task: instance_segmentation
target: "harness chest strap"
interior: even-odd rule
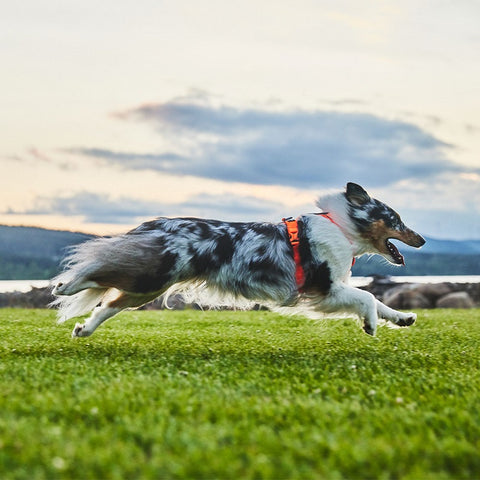
[[[297,287],[300,290],[303,286],[305,282],[305,273],[302,265],[301,260],[299,249],[299,232],[298,221],[294,219],[289,219],[284,218],[281,220],[285,223],[289,237],[289,240],[293,250],[293,254],[296,267],[295,277],[296,281]]]
[[[305,283],[305,274],[304,269],[302,265],[301,260],[299,249],[300,240],[299,237],[299,231],[298,220],[291,218],[283,218],[282,220],[286,225],[290,243],[292,247],[296,269],[295,276],[297,287],[300,292]],[[340,228],[336,222],[326,213],[321,213],[317,215],[321,215],[329,220],[338,227]],[[352,268],[356,260],[354,256],[352,259]]]

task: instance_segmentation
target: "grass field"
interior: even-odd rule
[[[417,324],[407,329],[380,328],[376,338],[369,338],[353,320],[313,321],[300,318],[287,318],[268,312],[126,312],[106,323],[91,338],[70,340],[72,323],[56,326],[52,310],[0,309],[0,479],[160,479],[167,478],[222,479],[463,479],[480,478],[480,310],[448,310],[420,311]]]

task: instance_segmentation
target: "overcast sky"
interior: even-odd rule
[[[213,217],[222,219],[279,221],[283,217],[313,211],[317,195],[343,189],[348,180],[362,184],[371,194],[395,207],[407,224],[427,236],[456,239],[480,238],[480,2],[465,0],[407,0],[399,1],[313,0],[171,1],[149,0],[28,0],[4,4],[0,18],[1,103],[0,182],[0,224],[32,225],[105,234],[119,233],[153,217],[182,215]]]

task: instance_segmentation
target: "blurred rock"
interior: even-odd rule
[[[386,293],[383,300],[385,304],[395,309],[403,309],[426,308],[432,308],[432,301],[427,297],[410,286],[403,287],[398,287]]]
[[[446,283],[439,283],[435,284],[434,283],[430,284],[419,284],[415,286],[415,291],[420,294],[429,299],[433,306],[437,299],[448,294],[452,292],[452,286]]]
[[[472,308],[476,306],[467,292],[459,291],[461,292],[453,292],[441,297],[436,303],[436,308]]]
[[[399,284],[391,281],[387,278],[381,277],[375,277],[373,281],[363,289],[372,293],[381,301],[392,308],[397,309],[434,308],[469,308],[480,306],[480,283],[450,283],[452,282],[419,284],[407,283]]]

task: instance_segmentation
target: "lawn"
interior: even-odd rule
[[[468,479],[480,477],[480,352],[480,310],[420,310],[418,324],[406,329],[380,328],[375,339],[364,334],[353,319],[314,321],[296,317],[288,318],[269,312],[140,311],[123,313],[100,327],[92,337],[71,340],[72,322],[57,327],[52,310],[4,309],[0,311],[0,473],[2,479],[164,479],[175,478],[210,479]]]

